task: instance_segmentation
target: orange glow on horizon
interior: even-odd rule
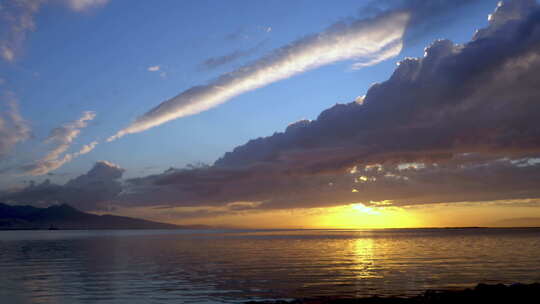
[[[393,207],[369,207],[360,203],[338,207],[325,208],[325,212],[312,221],[320,228],[354,229],[369,228],[409,228],[422,226],[422,223],[415,217],[404,209]]]
[[[524,200],[509,202],[500,201],[494,202],[472,202],[418,205],[403,207],[394,206],[392,201],[385,200],[376,202],[371,201],[368,205],[361,203],[357,203],[333,207],[294,209],[266,210],[231,211],[227,213],[197,217],[182,217],[182,212],[192,212],[200,209],[188,207],[164,208],[154,208],[144,207],[117,209],[115,213],[119,215],[135,217],[181,225],[189,225],[200,224],[218,228],[273,229],[372,229],[395,228],[448,227],[457,227],[480,226],[488,227],[517,226],[540,226],[540,208],[522,204],[530,204],[530,200]],[[216,207],[206,209],[210,211],[223,211],[223,208]],[[521,221],[507,221],[514,219]],[[244,201],[243,205],[250,204]]]

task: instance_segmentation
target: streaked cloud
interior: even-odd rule
[[[72,10],[79,12],[104,6],[105,5],[110,1],[108,0],[64,0]]]
[[[45,141],[48,144],[53,144],[56,146],[41,159],[32,164],[24,165],[23,168],[25,174],[36,175],[43,175],[60,167],[66,163],[81,155],[85,154],[93,150],[98,143],[96,141],[84,146],[77,152],[65,154],[62,156],[70,147],[75,138],[77,138],[83,128],[87,126],[88,122],[94,119],[96,115],[93,111],[86,111],[79,119],[65,124],[52,130]]]
[[[109,142],[128,134],[140,132],[178,118],[199,113],[222,103],[240,94],[295,75],[317,67],[337,61],[351,59],[358,60],[351,68],[357,69],[378,63],[399,54],[403,46],[403,35],[412,27],[429,27],[434,23],[440,22],[439,18],[473,3],[467,0],[427,2],[422,0],[401,0],[399,1],[373,1],[362,9],[371,11],[370,18],[353,19],[333,25],[324,32],[306,37],[276,50],[268,55],[252,63],[219,77],[207,85],[195,86],[168,100],[163,102],[138,118],[127,127],[108,138]],[[232,40],[242,36],[246,29],[240,29],[227,37]],[[232,53],[232,59],[236,59],[238,54]],[[228,62],[230,58],[226,55],[223,59]],[[269,31],[271,27],[261,27]],[[333,48],[331,52],[323,48]],[[376,41],[370,41],[373,37]]]
[[[238,60],[244,57],[247,57],[252,55],[260,49],[264,45],[265,41],[262,42],[251,48],[244,50],[237,50],[225,55],[213,57],[207,59],[201,63],[201,66],[207,69],[214,69]]]
[[[28,122],[23,119],[19,111],[17,101],[15,95],[9,91],[0,96],[0,161],[7,156],[11,152],[15,145],[30,138],[31,134],[31,130]]]
[[[1,3],[0,10],[0,57],[8,62],[14,62],[22,51],[24,43],[30,33],[36,30],[35,15],[39,12],[43,5],[58,2],[62,2],[75,12],[83,12],[90,9],[101,7],[107,4],[110,0],[61,0],[57,1],[47,0],[17,0],[15,1],[5,1]]]
[[[366,67],[370,66],[375,65],[390,58],[397,56],[402,51],[403,47],[403,41],[399,40],[389,45],[382,50],[378,54],[374,54],[374,56],[367,56],[361,61],[355,63],[350,67],[354,70],[357,70]]]
[[[29,32],[35,30],[34,14],[38,12],[41,6],[46,1],[42,0],[22,0],[18,1],[9,1],[2,4],[2,8],[0,11],[0,22],[2,25],[0,29],[0,55],[5,61],[12,62],[14,61],[21,50]]]
[[[81,155],[86,154],[93,150],[96,146],[99,143],[96,141],[94,141],[86,145],[84,145],[78,153],[78,155]]]
[[[147,69],[147,71],[151,72],[155,72],[160,71],[161,67],[160,65],[156,65],[154,66],[149,66]]]
[[[225,36],[225,40],[229,41],[233,41],[242,39],[246,39],[250,37],[249,36],[245,28],[240,28],[235,31],[230,33]]]
[[[322,66],[344,60],[364,58],[369,58],[374,62],[389,58],[397,54],[388,52],[388,47],[401,41],[409,20],[409,14],[405,12],[397,12],[370,19],[337,24],[321,33],[305,37],[279,49],[256,61],[219,77],[207,85],[195,86],[162,103],[138,118],[131,124],[110,137],[108,141],[114,140],[128,134],[141,132],[175,119],[199,113],[221,104],[238,95]]]

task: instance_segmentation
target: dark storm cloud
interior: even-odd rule
[[[46,206],[59,203],[66,203],[82,210],[95,210],[102,209],[107,202],[115,197],[122,191],[122,187],[119,181],[123,174],[124,170],[116,165],[106,161],[100,161],[95,164],[91,170],[86,173],[68,181],[65,185],[59,185],[52,183],[48,180],[36,185],[32,183],[27,187],[15,192],[8,192],[0,193],[0,201],[14,203],[19,203],[30,204],[40,206]]]
[[[126,191],[118,198],[120,203],[184,206],[223,206],[231,202],[242,201],[260,202],[257,208],[292,208],[327,206],[358,202],[391,200],[398,205],[539,197],[540,168],[538,162],[520,166],[516,159],[522,159],[522,163],[540,154],[540,128],[537,122],[540,112],[539,68],[540,64],[540,8],[534,1],[511,1],[497,8],[488,27],[477,32],[470,43],[458,45],[446,40],[437,41],[427,48],[424,58],[409,58],[401,62],[389,80],[371,87],[363,100],[335,106],[323,112],[313,121],[303,121],[290,125],[284,132],[253,140],[227,153],[210,167],[170,171],[166,173],[130,180]],[[424,167],[417,170],[397,170],[396,165],[404,162],[422,162]],[[369,169],[372,164],[383,164],[378,170]],[[354,166],[360,168],[354,173],[345,173]]]

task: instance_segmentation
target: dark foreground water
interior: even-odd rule
[[[407,229],[401,230],[375,230],[353,231],[331,230],[259,231],[197,231],[193,230],[157,231],[0,231],[0,303],[210,303],[239,302],[256,299],[295,298],[328,295],[348,296],[417,294],[427,289],[440,289],[469,287],[481,282],[489,283],[540,282],[540,229]]]

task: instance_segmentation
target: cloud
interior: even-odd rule
[[[3,4],[0,10],[0,23],[2,24],[2,28],[0,31],[0,56],[5,60],[9,62],[13,62],[18,54],[21,50],[24,42],[29,32],[35,30],[34,14],[38,12],[44,1],[40,0],[22,0],[20,1],[10,1]]]
[[[79,119],[65,124],[52,130],[45,141],[45,143],[56,145],[50,152],[41,159],[32,164],[24,165],[23,168],[25,174],[36,175],[43,175],[60,167],[66,163],[79,156],[87,153],[93,150],[98,143],[95,141],[82,147],[80,151],[60,156],[68,150],[75,138],[77,138],[81,131],[81,129],[86,127],[88,122],[94,119],[96,115],[93,111],[86,111]]]
[[[268,137],[255,139],[227,153],[212,165],[168,170],[162,173],[128,180],[122,185],[114,178],[115,191],[109,191],[105,198],[93,199],[85,208],[102,208],[106,205],[180,207],[177,215],[186,218],[216,216],[238,211],[251,212],[274,209],[314,208],[360,203],[367,208],[383,206],[412,206],[438,203],[535,200],[540,199],[540,131],[537,122],[540,112],[540,91],[537,85],[540,62],[540,7],[534,1],[511,1],[498,7],[486,28],[478,31],[470,42],[459,46],[447,40],[439,40],[430,45],[422,58],[409,58],[402,61],[388,80],[375,85],[353,102],[337,105],[323,112],[313,121],[303,120],[289,125],[286,130]],[[67,189],[74,193],[84,193],[71,187],[48,184],[41,185],[40,191],[11,193],[11,200],[38,200],[50,192],[51,202]]]
[[[43,5],[55,2],[50,0],[19,0],[15,1],[3,1],[0,7],[0,57],[8,62],[14,62],[20,54],[29,33],[36,30],[35,16],[40,10]],[[64,3],[72,10],[78,12],[82,12],[91,9],[103,6],[107,4],[108,0],[58,0]]]
[[[31,135],[31,130],[28,123],[20,116],[17,102],[13,93],[7,92],[0,98],[2,103],[2,111],[0,111],[0,161],[6,157],[12,150],[15,145],[28,139]]]
[[[161,65],[157,65],[153,66],[149,66],[147,69],[147,71],[151,72],[155,72],[159,71],[161,67],[159,66]]]
[[[154,65],[156,66],[149,66],[147,69],[148,72],[159,72],[159,76],[163,79],[166,79],[168,75],[166,71],[159,65]]]
[[[256,140],[239,147],[216,162],[217,166],[248,166],[271,161],[302,163],[303,170],[310,171],[324,170],[320,153],[325,155],[332,170],[341,158],[344,166],[348,166],[360,160],[369,162],[371,157],[378,162],[399,157],[397,153],[404,156],[421,154],[428,158],[432,155],[478,151],[489,151],[493,153],[525,153],[530,150],[538,152],[538,132],[533,119],[538,112],[538,104],[533,101],[539,93],[533,83],[538,79],[534,69],[540,64],[538,53],[538,35],[534,30],[539,22],[533,10],[526,10],[520,22],[508,22],[505,27],[491,35],[476,39],[464,45],[456,45],[447,40],[438,40],[428,47],[424,58],[409,58],[402,61],[390,79],[369,89],[362,103],[339,104],[321,113],[315,121],[302,123],[270,137]],[[509,4],[498,8],[497,12],[514,7]],[[311,156],[316,164],[309,166]]]
[[[212,57],[207,59],[201,63],[201,66],[207,69],[214,69],[221,66],[228,64],[237,60],[243,57],[250,56],[259,50],[265,42],[263,41],[252,48],[245,50],[237,50],[228,54],[222,56]]]
[[[95,112],[91,111],[85,111],[80,118],[72,122],[67,123],[63,125],[52,130],[46,140],[46,142],[58,142],[62,144],[68,144],[72,142],[79,134],[81,128],[87,127],[87,122],[93,120],[96,116]]]
[[[540,91],[538,87],[540,62],[540,6],[533,0],[520,0],[500,5],[490,19],[489,25],[476,33],[470,42],[459,46],[447,40],[438,40],[427,48],[423,58],[408,58],[400,62],[393,74],[387,81],[373,85],[364,96],[351,103],[339,104],[321,113],[316,120],[296,122],[280,133],[250,141],[226,154],[211,166],[171,170],[160,174],[128,180],[124,191],[116,200],[119,205],[158,205],[192,207],[216,207],[239,201],[258,202],[257,209],[307,208],[362,203],[369,207],[371,202],[388,200],[398,206],[432,203],[540,198],[540,163],[534,160],[540,157],[540,130],[537,122],[540,115]]]
[[[318,34],[308,36],[276,50],[259,60],[223,75],[206,85],[195,86],[168,100],[163,102],[148,112],[138,118],[131,124],[110,137],[108,141],[114,140],[128,134],[140,132],[178,118],[199,113],[221,104],[238,95],[322,66],[338,61],[368,57],[379,61],[398,54],[387,52],[388,45],[396,45],[401,41],[409,19],[409,14],[405,12],[395,12],[370,19],[337,24]]]
[[[75,11],[80,12],[104,6],[105,5],[110,1],[108,0],[65,0],[65,1],[71,9]]]
[[[47,206],[53,204],[66,203],[82,210],[99,210],[107,207],[106,205],[109,199],[116,197],[123,190],[119,181],[125,170],[115,164],[105,161],[98,161],[87,173],[72,179],[63,185],[54,184],[47,180],[37,185],[33,183],[26,187],[17,191],[5,192],[0,193],[0,200],[12,203],[29,203],[36,206]]]
[[[362,18],[377,16],[385,13],[389,11],[398,10],[407,11],[411,13],[411,20],[410,24],[417,30],[425,31],[426,26],[433,28],[434,27],[443,26],[452,21],[448,16],[461,14],[461,10],[467,8],[476,3],[475,1],[465,0],[440,0],[436,1],[414,0],[371,0],[359,9],[358,15]],[[495,0],[490,0],[494,3],[498,2]]]
[[[84,145],[78,153],[78,155],[81,155],[86,154],[93,150],[96,146],[99,143],[96,141],[94,141],[86,145]]]
[[[372,56],[367,56],[361,61],[355,63],[350,67],[354,70],[357,70],[366,67],[370,66],[375,65],[390,58],[395,56],[400,53],[403,47],[403,41],[395,41],[394,43],[390,44],[380,51],[381,52]]]
[[[248,38],[250,36],[246,33],[246,29],[244,28],[239,28],[237,30],[226,35],[224,39],[228,41],[233,41],[237,40],[244,39]]]

